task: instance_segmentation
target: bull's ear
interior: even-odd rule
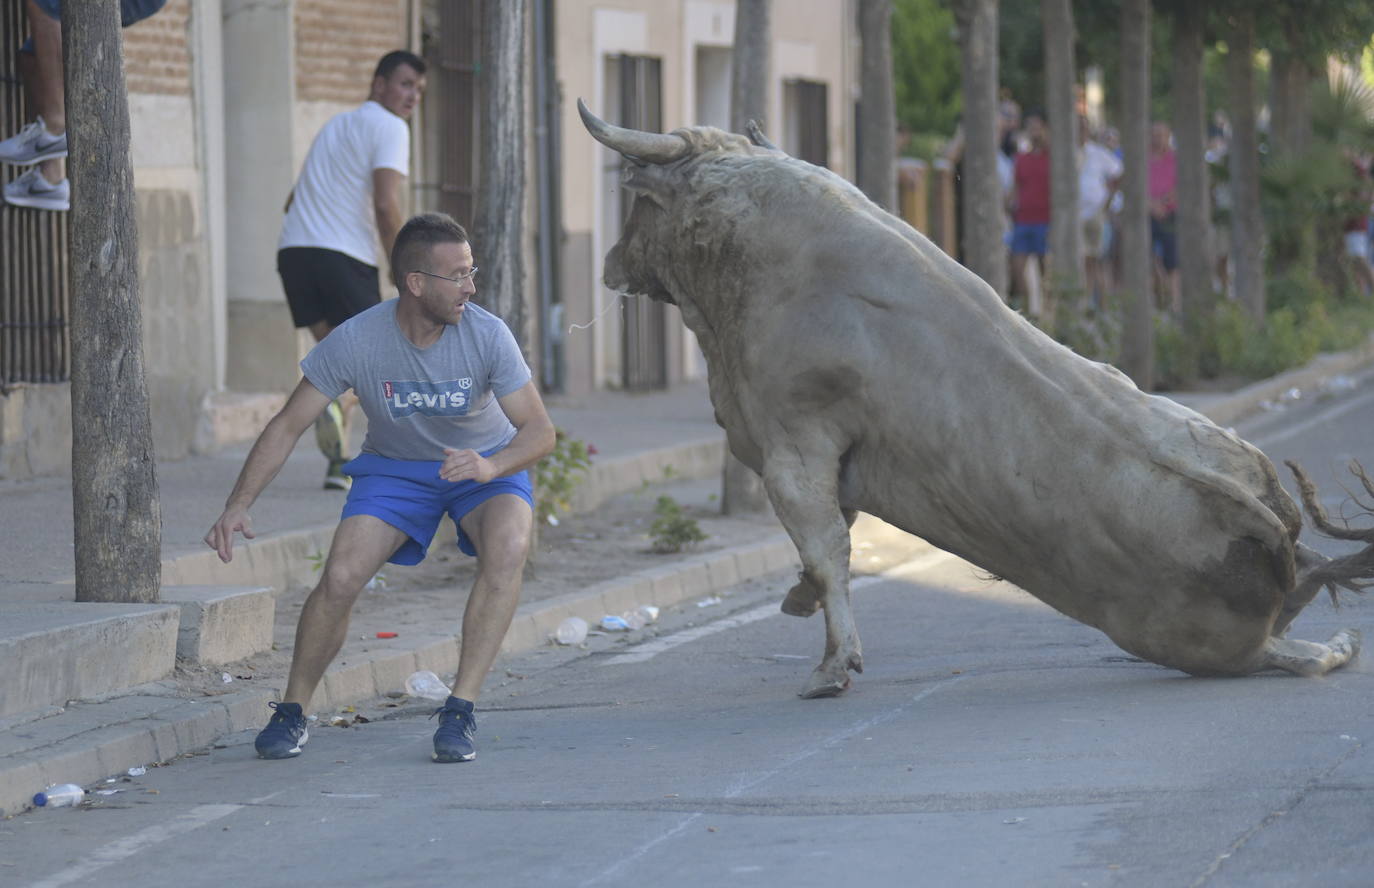
[[[639,194],[643,195],[662,208],[667,208],[673,197],[673,190],[670,183],[671,176],[663,167],[656,165],[644,165],[631,160],[624,165],[621,177],[622,184]]]

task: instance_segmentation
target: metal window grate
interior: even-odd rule
[[[64,382],[70,377],[69,288],[67,269],[68,230],[66,213],[32,210],[0,204],[0,392],[18,382]],[[28,31],[21,3],[0,3],[0,139],[15,133],[31,120],[19,75],[19,47]],[[22,171],[0,164],[0,175],[7,183]]]
[[[828,167],[828,89],[826,83],[796,78],[784,81],[785,104],[797,117],[792,124],[795,128],[795,156],[818,166]]]
[[[662,303],[645,298],[625,300],[622,329],[622,385],[626,390],[637,391],[661,389],[667,387],[667,336],[666,309]],[[662,126],[661,89],[661,64],[658,58],[621,55],[619,59],[620,108],[619,125],[650,132],[660,132]],[[621,221],[628,219],[635,194],[626,188],[621,188]]]
[[[474,226],[479,165],[478,146],[480,115],[478,84],[480,72],[481,0],[440,0],[438,31],[425,46],[426,57],[431,66],[429,76],[442,103],[436,110],[434,101],[428,104],[440,130],[437,208],[451,216],[471,231]]]

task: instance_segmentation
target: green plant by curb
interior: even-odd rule
[[[656,518],[650,526],[649,533],[653,540],[652,551],[659,553],[677,553],[707,539],[707,535],[701,530],[696,520],[684,514],[681,507],[670,495],[660,495],[657,500],[655,507]]]
[[[582,440],[572,438],[560,427],[556,432],[556,443],[553,451],[536,465],[534,470],[535,520],[537,524],[558,524],[557,513],[571,508],[571,497],[577,486],[583,481],[590,466],[590,458],[594,451]]]

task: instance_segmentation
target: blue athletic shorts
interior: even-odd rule
[[[533,508],[532,486],[527,470],[481,484],[474,481],[450,482],[438,477],[441,462],[400,460],[364,453],[345,465],[342,470],[354,479],[340,519],[361,514],[372,515],[406,533],[409,538],[389,559],[392,564],[417,565],[423,560],[444,513],[450,516],[457,530],[457,545],[468,556],[476,556],[476,548],[461,527],[461,519],[480,504],[497,495],[512,494],[522,497]]]
[[[1011,251],[1015,254],[1033,254],[1043,257],[1048,251],[1048,224],[1017,223],[1013,228],[1011,243]]]

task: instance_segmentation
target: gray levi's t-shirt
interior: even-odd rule
[[[500,318],[469,302],[458,324],[446,326],[438,341],[423,350],[409,341],[396,323],[397,299],[388,299],[346,321],[318,343],[300,363],[306,379],[331,399],[353,387],[369,422],[362,452],[400,460],[443,460],[445,448],[470,449],[485,453],[506,446],[517,432],[496,399],[522,388],[532,375],[510,330]]]

